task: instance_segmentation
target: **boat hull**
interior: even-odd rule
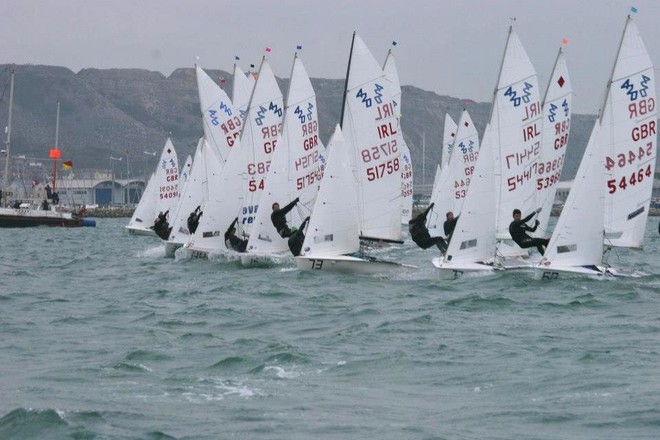
[[[296,264],[299,270],[312,271],[327,271],[348,274],[375,274],[388,273],[395,271],[410,269],[415,267],[385,260],[367,259],[349,256],[300,256],[295,258]]]
[[[491,265],[479,263],[469,263],[457,265],[453,264],[449,265],[444,263],[441,258],[436,257],[432,261],[433,265],[439,270],[439,275],[441,279],[455,279],[467,276],[473,277],[476,276],[485,276],[494,274],[494,273],[501,268]]]
[[[240,255],[241,263],[243,266],[250,267],[271,267],[285,264],[292,261],[292,254],[265,254],[247,253]]]
[[[130,235],[154,236],[157,236],[154,230],[147,228],[134,227],[126,226],[125,228]]]
[[[0,228],[19,228],[43,226],[58,227],[72,227],[95,226],[95,221],[78,217],[74,217],[69,214],[61,213],[53,211],[38,211],[2,208],[0,211]]]
[[[536,266],[533,271],[533,278],[536,280],[548,280],[561,279],[584,278],[584,277],[596,279],[631,278],[639,278],[647,274],[639,271],[630,271],[602,266],[558,266],[548,267]]]
[[[168,241],[166,242],[165,243],[165,257],[170,258],[174,258],[175,256],[176,250],[182,247],[183,247],[183,243],[180,243]]]

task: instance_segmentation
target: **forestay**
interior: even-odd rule
[[[352,168],[352,162],[349,157],[353,149],[348,139],[344,139],[341,129],[337,126],[328,145],[329,155],[328,162],[312,214],[303,246],[303,252],[305,256],[316,256],[323,257],[344,255],[358,252],[360,248],[358,222],[358,203],[356,183]]]
[[[561,174],[563,167],[569,136],[572,107],[572,89],[565,56],[560,48],[546,93],[543,104],[543,123],[542,146],[539,154],[536,177],[537,201],[536,205],[543,208],[537,218],[540,222],[535,236],[545,235],[548,230],[548,223]]]
[[[398,144],[400,151],[401,189],[402,205],[401,218],[402,224],[407,224],[412,217],[413,197],[413,169],[410,151],[404,139],[402,130],[400,129],[397,135]],[[402,111],[400,82],[394,56],[390,49],[386,58],[383,69],[384,72],[391,85],[393,93],[392,101],[396,116],[399,122],[397,126],[402,127],[400,122]]]
[[[358,35],[354,33],[354,38],[347,81],[342,128],[344,135],[353,149],[351,157],[357,182],[360,229],[361,236],[367,238],[397,240],[401,239],[401,172],[398,117],[393,102],[392,86],[371,53]]]
[[[283,207],[297,197],[301,200],[288,216],[291,227],[298,227],[311,212],[324,171],[326,159],[325,149],[319,137],[318,116],[315,93],[308,75],[300,58],[295,55],[287,98],[282,132],[273,155],[260,204],[262,208],[257,211],[256,218],[248,244],[248,252],[263,253],[273,253],[288,252],[287,239],[281,238],[271,221],[271,206],[275,201]]]
[[[605,245],[637,248],[642,246],[651,197],[656,160],[657,125],[656,92],[653,66],[635,23],[629,16],[625,27],[601,116],[600,144],[604,155],[604,167],[608,174],[603,184],[605,195]]]

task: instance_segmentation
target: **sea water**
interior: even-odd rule
[[[293,264],[267,268],[244,268],[240,262],[165,259],[163,245],[154,237],[129,236],[123,230],[126,219],[99,219],[96,228],[0,229],[0,439],[579,439],[660,439],[660,241],[656,218],[650,219],[643,251],[620,250],[609,255],[609,264],[650,273],[645,278],[613,281],[584,279],[535,281],[526,273],[502,273],[487,277],[440,281],[431,263],[435,250],[422,251],[409,242],[380,255],[417,266],[414,270],[377,276],[354,276],[298,271]]]

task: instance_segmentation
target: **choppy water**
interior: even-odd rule
[[[434,253],[405,245],[388,255],[420,267],[409,273],[384,277],[302,273],[291,267],[256,269],[215,261],[175,261],[162,258],[164,251],[156,238],[130,237],[122,231],[126,219],[100,219],[97,228],[0,230],[0,439],[597,439],[656,439],[660,437],[660,244],[656,219],[651,218],[644,252],[621,251],[611,264],[648,271],[650,277],[625,281],[584,280],[536,282],[523,274],[506,273],[487,278],[440,282],[429,262]]]

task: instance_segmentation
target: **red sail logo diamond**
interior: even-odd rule
[[[565,82],[564,78],[562,77],[564,76],[560,76],[560,77],[557,82],[561,88],[562,86],[563,88],[563,86]]]

